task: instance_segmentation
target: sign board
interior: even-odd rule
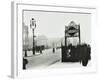
[[[73,22],[72,20],[69,25],[65,27],[65,32],[67,35],[68,36],[72,36],[73,37],[77,35],[75,34],[79,32],[79,25],[75,24],[74,20]]]
[[[67,44],[67,40],[66,42],[67,38],[74,37],[78,37],[79,39],[79,45],[80,43],[80,25],[78,25],[73,21],[71,21],[68,26],[65,26],[65,47]]]

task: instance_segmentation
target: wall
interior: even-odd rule
[[[11,0],[1,0],[0,5],[0,80],[11,80],[10,76],[10,72],[11,68],[10,70],[11,60],[10,62],[11,58]],[[100,51],[99,52],[99,47],[100,41],[99,43],[100,38],[99,36],[100,32],[99,29],[100,31],[99,25],[100,27],[100,22],[99,24],[100,18],[100,14],[99,16],[100,12],[100,1],[98,0],[33,0],[33,1],[31,0],[26,0],[30,2],[31,1],[34,3],[41,4],[51,4],[58,5],[56,4],[61,5],[70,5],[87,6],[85,7],[90,6],[97,7],[98,11],[97,9],[97,20],[98,22],[95,30],[94,31],[95,36],[94,37],[95,42],[96,46],[96,51],[98,51],[98,54]],[[52,79],[57,80],[55,79],[60,80],[67,80],[65,79],[70,80],[98,80],[100,79],[99,74],[100,76],[100,68],[99,70],[100,64],[100,57],[99,59],[100,54],[99,54],[98,55],[98,71],[97,73],[83,74],[74,74],[70,75],[58,76],[52,77],[52,76],[48,78],[49,77],[38,78],[33,79],[35,78],[32,79],[37,80],[41,80],[41,79],[44,80],[48,79],[51,80],[51,79],[54,80]],[[24,79],[27,80],[33,80],[31,79]]]

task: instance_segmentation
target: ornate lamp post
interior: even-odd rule
[[[33,50],[32,48],[33,52],[33,55],[35,55],[35,45],[34,36],[35,38],[34,34],[34,30],[36,27],[36,22],[34,18],[33,17],[30,21],[30,28],[32,29],[33,33]]]

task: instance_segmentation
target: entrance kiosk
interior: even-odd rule
[[[80,31],[80,25],[75,24],[74,20],[73,22],[72,20],[68,26],[65,26],[65,45],[63,46],[61,46],[62,56],[62,62],[80,62],[81,64],[81,61],[83,66],[87,66],[88,63],[89,62],[87,61],[91,59],[90,55],[91,51],[90,45],[86,44],[81,44]],[[70,38],[75,38],[73,37],[78,37],[79,42],[80,43],[74,46],[71,44],[69,46],[67,39]]]

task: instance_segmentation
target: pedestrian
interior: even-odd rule
[[[23,69],[26,69],[26,64],[28,64],[28,60],[23,58]]]
[[[55,48],[53,48],[53,53],[55,53]]]

